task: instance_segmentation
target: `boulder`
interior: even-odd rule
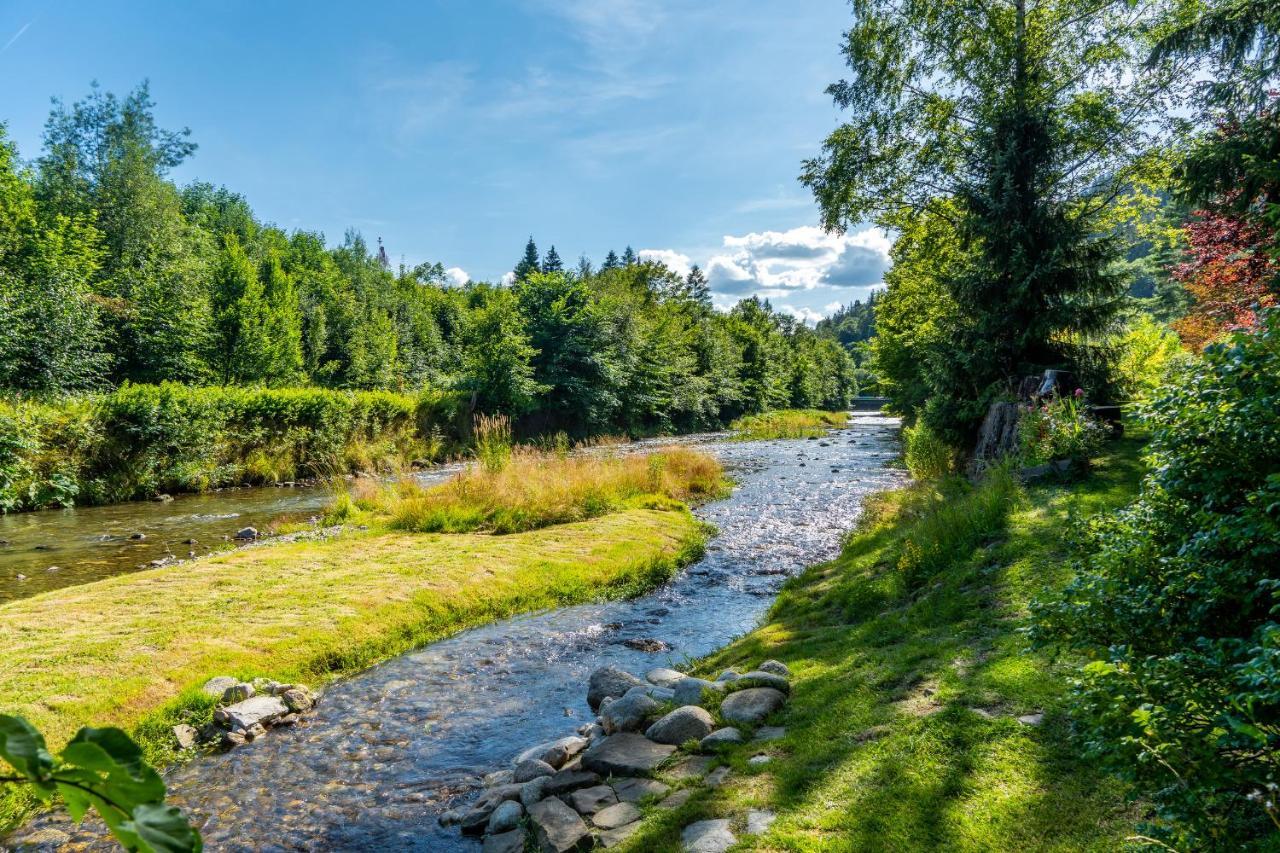
[[[736,843],[736,838],[730,830],[730,821],[726,819],[715,819],[695,822],[682,830],[681,839],[685,853],[722,853]]]
[[[605,666],[594,671],[589,678],[587,701],[592,710],[598,710],[603,699],[610,696],[620,697],[633,687],[644,684],[641,680],[632,675],[613,666]]]
[[[601,779],[599,774],[585,770],[562,770],[550,777],[542,777],[547,779],[544,796],[557,796],[581,788],[588,787],[598,784]]]
[[[729,722],[753,725],[758,724],[785,704],[786,696],[776,689],[765,687],[743,689],[731,694],[724,699],[720,709],[721,716]]]
[[[674,689],[661,687],[655,685],[644,688],[644,694],[658,702],[670,702],[674,700]]]
[[[675,752],[675,746],[657,744],[638,734],[630,733],[619,733],[611,735],[594,745],[583,754],[583,766],[589,770],[605,775],[636,776],[648,775]]]
[[[520,797],[520,801],[526,808],[544,799],[549,795],[547,790],[551,777],[542,776],[531,780],[522,785]]]
[[[713,750],[725,745],[738,744],[743,743],[743,735],[736,727],[725,727],[711,732],[700,741],[700,748],[704,750]]]
[[[646,730],[645,737],[660,744],[680,745],[689,740],[701,740],[711,733],[714,727],[713,718],[704,708],[688,705],[676,709],[665,715]]]
[[[494,787],[500,785],[512,784],[514,780],[513,770],[507,769],[492,772],[484,776],[482,784],[487,788]]]
[[[279,697],[269,696],[256,696],[218,710],[214,713],[215,721],[233,730],[245,730],[256,724],[267,726],[289,713],[289,709]]]
[[[659,704],[645,693],[647,687],[641,686],[631,690],[621,698],[606,704],[601,712],[601,719],[604,731],[608,734],[638,730],[643,727],[649,716],[659,708]]]
[[[193,748],[197,743],[199,739],[199,735],[198,730],[191,726],[186,724],[178,724],[173,727],[173,733],[180,749],[184,750]]]
[[[788,667],[784,663],[771,659],[763,662],[757,669],[761,671],[790,678],[792,674]]]
[[[257,528],[251,527],[245,527],[239,530],[234,534],[233,538],[237,540],[254,540],[258,538],[259,534]]]
[[[588,742],[585,737],[570,735],[556,740],[536,745],[521,752],[512,762],[513,766],[530,759],[539,759],[557,768],[568,758],[578,754],[587,746]],[[562,752],[565,757],[559,763],[548,759],[558,757]]]
[[[525,832],[521,829],[514,829],[509,831],[485,837],[481,853],[524,853]]]
[[[736,671],[732,669],[726,669],[719,674],[715,680],[718,682],[730,682],[739,678],[740,674]]]
[[[686,677],[685,674],[668,668],[656,668],[649,671],[646,675],[646,680],[655,685],[666,688],[670,688],[677,682]]]
[[[513,783],[524,783],[539,777],[555,775],[557,770],[545,762],[537,759],[530,759],[522,762],[513,769]]]
[[[581,815],[592,815],[604,808],[618,803],[616,795],[612,788],[607,785],[599,785],[593,787],[576,790],[569,794],[567,798],[568,804]]]
[[[590,848],[592,841],[591,836],[585,823],[577,813],[558,799],[550,798],[533,805],[529,810],[529,815],[539,850],[543,853],[566,853],[573,850]]]
[[[788,679],[779,675],[758,670],[744,674],[731,685],[735,688],[746,687],[769,687],[780,691],[789,694],[791,688]]]
[[[311,710],[316,702],[316,694],[308,688],[302,685],[294,685],[282,691],[279,695],[291,712],[302,713]]]
[[[673,700],[680,705],[702,705],[704,701],[703,696],[704,689],[719,692],[724,690],[726,684],[713,682],[698,678],[686,677],[675,684]]]
[[[592,822],[598,827],[605,830],[614,829],[634,822],[642,816],[640,811],[633,803],[619,802],[601,809],[593,815]]]
[[[209,696],[220,698],[224,695],[227,689],[239,683],[239,679],[228,676],[218,676],[207,680],[200,690],[205,694]]]
[[[248,683],[239,682],[226,688],[221,698],[221,703],[229,705],[234,704],[254,697],[256,692],[252,685]]]
[[[500,834],[516,829],[524,813],[524,808],[518,801],[506,800],[497,806],[489,818],[486,831],[490,834]]]
[[[620,802],[635,803],[648,798],[656,798],[665,796],[670,790],[670,786],[652,779],[628,777],[614,780],[612,786]]]

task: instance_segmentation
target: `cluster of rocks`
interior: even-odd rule
[[[786,703],[790,690],[788,667],[778,661],[767,661],[746,674],[727,669],[713,682],[661,667],[641,678],[609,665],[594,671],[588,681],[587,701],[597,718],[573,734],[529,748],[514,758],[511,767],[486,775],[482,795],[467,809],[447,812],[440,817],[441,824],[458,825],[464,834],[483,835],[484,853],[519,853],[529,839],[544,853],[617,846],[639,829],[645,808],[674,809],[684,804],[694,793],[691,781],[713,788],[724,783],[730,769],[726,766],[713,767],[720,747],[744,743],[752,732],[757,742],[778,739],[785,730],[761,725]],[[737,843],[729,820],[700,821],[684,828],[684,848],[691,851],[718,851]],[[774,817],[767,811],[747,814],[747,833],[762,833]],[[752,757],[751,764],[768,762],[768,755]]]
[[[180,749],[192,749],[202,745],[216,746],[228,749],[256,740],[272,728],[295,724],[303,714],[313,709],[318,699],[318,694],[306,685],[280,683],[263,677],[247,682],[228,676],[218,676],[207,681],[201,689],[205,694],[219,699],[219,705],[214,711],[212,723],[200,728],[181,723],[172,729]]]

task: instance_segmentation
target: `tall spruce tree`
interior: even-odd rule
[[[712,308],[711,295],[708,280],[698,265],[694,264],[690,269],[685,282],[689,298],[706,308]]]
[[[622,266],[631,266],[637,263],[638,259],[636,254],[629,244],[625,249],[621,259]]]
[[[553,244],[545,255],[541,265],[542,272],[547,273],[556,273],[563,272],[564,268],[563,263]]]
[[[601,267],[601,272],[617,269],[622,265],[617,254],[614,250],[610,249]]]
[[[531,235],[526,245],[523,257],[515,267],[513,271],[516,282],[526,280],[531,274],[540,271],[541,267],[538,249]]]

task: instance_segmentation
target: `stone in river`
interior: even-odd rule
[[[481,853],[523,853],[525,846],[525,832],[518,828],[505,832],[485,837]]]
[[[597,710],[604,698],[611,696],[616,698],[625,695],[631,688],[644,683],[634,676],[613,666],[605,666],[594,671],[589,678],[587,701],[592,710]]]
[[[553,776],[556,772],[554,768],[545,762],[537,759],[532,759],[522,762],[513,769],[513,781],[517,783],[524,783],[536,778],[546,776]]]
[[[771,659],[763,662],[757,669],[761,671],[789,678],[791,676],[791,672],[785,664],[776,660]]]
[[[726,819],[703,820],[689,825],[682,831],[681,838],[683,849],[687,853],[722,853],[736,843],[736,838],[730,830],[730,821]]]
[[[761,688],[750,688],[730,694],[722,703],[720,711],[722,717],[727,721],[752,725],[758,724],[785,704],[786,698],[783,693],[772,688],[763,687]]]
[[[524,814],[523,806],[519,802],[508,800],[498,805],[491,815],[487,824],[487,833],[492,834],[498,834],[510,831],[516,828]]]
[[[613,829],[635,822],[641,817],[641,812],[636,806],[630,803],[617,803],[597,811],[593,816],[592,821],[596,826],[606,830]]]
[[[655,780],[643,778],[623,778],[613,780],[612,786],[620,802],[634,803],[650,797],[664,797],[670,790],[670,786]]]
[[[646,694],[647,687],[642,685],[633,689],[621,698],[607,704],[603,709],[601,715],[602,724],[606,733],[611,734],[616,732],[635,731],[643,727],[649,715],[659,708],[658,703]]]
[[[766,687],[772,688],[784,693],[789,693],[791,688],[788,680],[780,675],[757,670],[743,674],[734,684],[735,687],[739,686]]]
[[[288,713],[288,708],[279,697],[269,696],[256,696],[224,708],[217,709],[214,719],[234,730],[245,730],[256,724],[268,725]]]
[[[202,692],[210,696],[219,698],[223,696],[225,692],[228,688],[240,683],[238,679],[228,676],[218,676],[208,680],[201,688]]]
[[[592,815],[604,808],[617,803],[617,798],[612,788],[607,785],[599,785],[594,787],[577,790],[568,795],[568,803],[579,813],[585,815]]]
[[[589,848],[592,840],[586,824],[578,814],[558,799],[550,798],[536,804],[529,809],[529,814],[539,849],[543,853],[567,853],[572,850]]]
[[[703,705],[703,690],[723,691],[726,684],[713,682],[702,679],[689,677],[677,682],[674,687],[674,701],[680,705]]]
[[[656,668],[646,673],[646,679],[651,683],[660,687],[670,688],[677,682],[685,678],[685,674],[668,668]]]
[[[738,728],[730,727],[714,730],[700,741],[700,748],[704,750],[712,750],[724,745],[743,743],[743,736]]]
[[[583,766],[592,771],[607,775],[640,776],[649,774],[676,751],[674,746],[657,744],[638,734],[630,733],[618,733],[607,737],[587,750],[583,756]]]
[[[714,727],[713,719],[706,710],[697,706],[687,705],[676,709],[664,716],[648,728],[645,733],[646,737],[658,743],[678,745],[690,740],[700,740],[710,734]]]
[[[512,784],[514,780],[513,770],[507,769],[492,772],[484,776],[482,783],[486,788],[493,787],[499,785]]]
[[[554,767],[559,767],[567,758],[579,754],[587,745],[587,738],[571,735],[556,740],[536,745],[521,752],[512,762],[513,766],[529,759],[538,759],[546,762]],[[564,757],[558,762],[549,759],[559,757],[562,750]]]
[[[300,685],[295,685],[278,693],[291,712],[301,713],[312,709],[316,701],[316,694],[307,687]]]
[[[584,770],[563,770],[550,777],[542,777],[547,779],[544,796],[553,796],[563,794],[579,788],[588,787],[598,784],[601,779],[599,774]]]
[[[233,538],[237,540],[253,540],[258,538],[259,533],[255,527],[246,527],[241,529],[234,534]]]
[[[650,653],[655,653],[666,651],[670,648],[669,644],[664,641],[654,638],[629,638],[623,641],[623,645],[635,650]]]
[[[548,796],[547,789],[551,777],[538,777],[527,782],[522,785],[520,797],[520,801],[526,808],[540,801]]]

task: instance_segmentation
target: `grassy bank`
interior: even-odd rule
[[[777,721],[788,733],[777,743],[738,746],[725,755],[734,770],[726,786],[701,792],[675,812],[654,811],[626,850],[678,849],[680,829],[695,820],[721,816],[741,822],[748,808],[773,809],[779,818],[763,837],[742,836],[741,849],[850,851],[869,850],[1115,850],[1133,830],[1137,808],[1127,805],[1118,784],[1081,760],[1058,707],[1065,689],[1065,666],[1028,652],[1022,633],[1028,600],[1047,586],[1061,586],[1070,574],[1064,530],[1069,518],[1116,507],[1133,497],[1139,476],[1139,441],[1112,443],[1092,474],[1076,484],[1020,487],[999,477],[980,487],[912,488],[873,501],[861,529],[851,536],[839,560],[813,568],[786,586],[763,627],[699,664],[698,671],[711,677],[725,667],[745,668],[771,657],[788,663],[795,675],[792,699]],[[747,759],[763,751],[774,759],[759,768],[747,764]],[[1039,725],[1020,722],[1018,717],[1044,712]]]
[[[369,484],[358,488],[352,497],[341,499],[330,514],[338,521],[357,519],[385,524],[393,529],[417,532],[467,532],[479,530],[505,534],[593,518],[638,503],[651,504],[656,497],[680,502],[705,500],[724,490],[723,470],[713,456],[686,448],[674,447],[645,454],[565,456],[517,447],[497,463],[473,465],[449,481],[427,489],[407,480],[392,484]]]
[[[848,419],[848,413],[841,411],[804,410],[780,410],[739,418],[729,426],[735,433],[734,438],[742,441],[805,438],[824,435],[829,429],[846,426]]]

